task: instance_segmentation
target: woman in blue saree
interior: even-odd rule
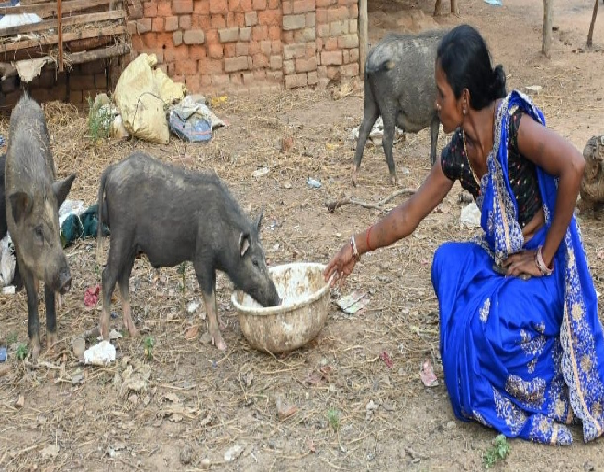
[[[584,167],[583,156],[573,145],[546,127],[544,115],[525,95],[515,90],[507,94],[502,66],[493,69],[485,41],[475,29],[463,24],[449,31],[438,47],[435,71],[438,95],[436,106],[445,132],[454,134],[422,186],[414,195],[364,232],[355,234],[330,261],[325,271],[326,280],[333,276],[332,283],[343,282],[363,253],[390,245],[413,232],[421,221],[442,201],[457,179],[473,195],[481,213],[482,236],[470,242],[445,242],[435,252],[431,273],[440,313],[440,345],[445,381],[455,416],[462,421],[477,421],[506,435],[546,444],[571,445],[573,436],[566,425],[580,421],[586,443],[604,433],[604,336],[598,316],[597,299],[574,210]]]

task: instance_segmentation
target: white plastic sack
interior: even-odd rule
[[[119,109],[126,130],[132,135],[149,142],[167,144],[169,140],[169,128],[161,92],[161,88],[151,67],[158,63],[155,54],[149,55],[142,53],[126,67],[119,79],[114,93],[115,101]]]
[[[481,222],[481,212],[474,201],[463,208],[461,212],[460,221],[460,226],[464,226],[470,229],[475,228],[480,228]]]

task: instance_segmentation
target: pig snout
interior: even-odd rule
[[[60,272],[59,277],[59,293],[63,295],[64,294],[70,290],[71,286],[72,278],[69,269]]]

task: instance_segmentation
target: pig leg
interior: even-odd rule
[[[432,118],[431,123],[431,166],[433,166],[436,160],[436,152],[438,137],[439,133],[440,121],[437,115]]]
[[[49,288],[45,285],[44,289],[45,291],[46,322],[47,328],[47,348],[51,349],[53,345],[57,343],[58,339],[56,321],[55,293],[54,291]]]
[[[392,185],[398,185],[398,179],[396,175],[395,165],[392,152],[396,120],[396,115],[394,111],[387,113],[383,113],[382,117],[384,125],[384,134],[382,140],[382,144],[386,159],[391,179]]]
[[[134,259],[131,259],[124,264],[118,276],[118,284],[120,292],[121,301],[122,301],[124,327],[128,330],[130,337],[138,337],[138,331],[136,328],[131,316],[131,308],[129,296],[129,279],[134,263]]]
[[[212,343],[220,350],[222,351],[226,350],[226,344],[223,339],[220,332],[217,313],[217,306],[215,293],[216,281],[216,276],[215,272],[197,266],[197,263],[195,268],[204,303],[206,310],[209,333],[212,339]]]
[[[30,271],[26,269],[22,269],[21,274],[27,294],[28,316],[28,335],[30,342],[30,353],[32,361],[36,362],[38,358],[40,350],[39,325],[38,300],[38,291],[39,285],[37,280]]]
[[[352,176],[352,182],[353,186],[357,186],[357,176],[363,155],[367,137],[368,137],[376,121],[380,114],[378,106],[374,99],[369,86],[367,84],[365,87],[364,114],[363,121],[359,129],[359,135],[355,151]]]
[[[117,281],[120,262],[123,258],[120,249],[120,244],[121,240],[115,236],[111,242],[106,266],[103,270],[102,275],[102,294],[103,304],[99,327],[101,336],[103,340],[109,340],[109,325],[111,298]]]

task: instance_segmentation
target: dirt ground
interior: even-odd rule
[[[95,261],[95,240],[81,239],[66,250],[75,280],[58,314],[60,343],[52,353],[44,350],[38,365],[16,360],[17,344],[27,343],[26,294],[0,295],[0,344],[9,345],[8,373],[0,378],[0,470],[211,470],[280,471],[311,470],[480,470],[496,433],[479,425],[455,421],[444,385],[438,349],[438,310],[430,279],[431,254],[444,241],[468,239],[474,232],[460,228],[459,185],[408,239],[364,256],[342,290],[333,290],[329,316],[323,331],[308,345],[287,355],[272,356],[252,349],[241,333],[236,313],[230,301],[231,283],[221,274],[218,280],[218,306],[227,327],[222,331],[228,348],[224,354],[202,340],[204,309],[192,269],[187,269],[184,295],[177,269],[163,269],[158,281],[145,258],[137,261],[131,279],[133,312],[142,337],[117,339],[118,362],[105,368],[81,366],[71,352],[71,340],[96,325],[101,307],[84,307],[84,291],[100,282],[100,268]],[[384,213],[350,204],[329,214],[324,202],[343,195],[374,203],[392,193],[381,145],[367,146],[356,189],[351,187],[349,178],[354,146],[350,133],[362,118],[362,88],[357,87],[323,91],[304,90],[249,97],[231,96],[214,111],[230,125],[217,130],[210,144],[188,145],[173,137],[169,145],[152,145],[136,141],[92,143],[86,136],[86,116],[53,104],[46,107],[56,163],[61,177],[76,169],[78,175],[69,198],[93,204],[102,168],[140,148],[161,159],[194,168],[216,171],[228,184],[245,209],[255,215],[264,206],[263,243],[271,265],[299,261],[326,262],[354,231],[361,231]],[[542,2],[531,0],[504,0],[500,8],[481,1],[460,0],[460,17],[445,14],[432,18],[433,1],[379,3],[369,0],[370,38],[372,45],[389,30],[410,31],[465,22],[478,26],[487,39],[495,62],[504,64],[510,87],[542,86],[535,98],[551,126],[581,150],[592,135],[604,133],[604,17],[596,23],[593,51],[584,50],[593,0],[555,1],[554,41],[551,60],[541,57]],[[580,429],[574,428],[574,445],[562,448],[511,440],[509,457],[494,467],[500,470],[604,470],[603,439],[584,445]],[[429,171],[429,131],[425,130],[396,145],[394,152],[401,188],[417,188]],[[604,293],[604,244],[600,235],[604,226],[598,215],[578,215],[597,289]],[[369,293],[370,305],[353,315],[343,314],[334,301],[355,290]],[[440,384],[428,389],[418,377],[423,360],[431,361]],[[121,308],[117,299],[111,309],[119,315],[111,321],[113,328],[121,329]],[[196,313],[190,315],[183,307],[193,300],[202,303]],[[242,453],[226,463],[225,453],[234,447]],[[307,187],[308,176],[323,183],[319,189]],[[266,165],[270,173],[256,178],[251,173]],[[386,211],[405,199],[401,195],[385,206]],[[6,137],[7,121],[2,121],[0,133]],[[392,361],[391,367],[380,355],[385,351]],[[155,342],[148,353],[144,348],[150,338]],[[448,139],[440,134],[439,151]],[[283,151],[282,140],[294,145]]]

